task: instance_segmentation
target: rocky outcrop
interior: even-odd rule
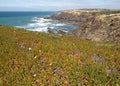
[[[79,25],[80,27],[75,30],[69,33],[71,34],[84,39],[95,41],[104,41],[120,43],[120,10],[99,10],[93,9],[95,10],[66,10],[58,13],[51,16],[50,18],[59,20],[60,21],[64,23],[75,24],[75,25]]]
[[[63,35],[68,35],[68,31],[67,31],[63,29],[54,30],[48,27],[47,30],[48,28],[48,33],[54,34],[58,34],[62,36]]]
[[[61,22],[69,24],[78,25],[83,22],[86,21],[86,16],[88,16],[88,14],[81,14],[78,12],[74,12],[74,13],[70,11],[64,11],[60,12],[49,17],[52,19],[59,20]]]
[[[82,23],[84,23],[88,18],[92,16],[105,14],[116,13],[120,13],[120,11],[118,10],[107,10],[99,9],[95,9],[89,10],[91,9],[87,9],[85,10],[66,10],[59,12],[56,14],[51,15],[50,17],[45,17],[48,18],[49,18],[61,21],[61,22],[70,24],[79,25]]]
[[[73,31],[73,34],[77,36],[78,37],[89,40],[98,41],[104,41],[113,42],[120,43],[120,14],[111,14],[109,15],[101,15],[93,16],[87,19],[87,21],[83,23],[80,27],[80,28],[77,29]]]

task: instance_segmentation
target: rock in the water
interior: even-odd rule
[[[56,32],[52,30],[52,29],[48,27],[48,29],[47,27],[48,33],[56,34]]]

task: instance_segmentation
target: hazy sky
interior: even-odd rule
[[[120,9],[120,0],[0,0],[0,11],[27,11],[25,10],[30,11],[38,11],[43,10],[41,11],[46,10],[44,11],[49,10],[56,10],[71,9],[75,9],[90,8],[105,8],[116,9]]]

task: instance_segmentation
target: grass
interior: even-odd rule
[[[42,33],[38,32],[34,32],[21,29],[17,29],[13,27],[9,26],[0,26],[0,86],[119,86],[120,84],[120,45],[118,44],[108,43],[94,42],[83,40],[73,37],[62,36],[51,34]]]
[[[96,12],[92,12],[91,14],[95,16],[96,15],[105,15],[116,14],[120,14],[120,10],[102,10],[99,12],[100,11]]]

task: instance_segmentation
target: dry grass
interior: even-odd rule
[[[74,37],[61,36],[50,34],[35,32],[28,31],[21,29],[17,29],[13,27],[7,26],[0,26],[0,86],[119,86],[120,84],[120,45],[116,44],[107,43],[93,42],[88,41],[79,39]]]

